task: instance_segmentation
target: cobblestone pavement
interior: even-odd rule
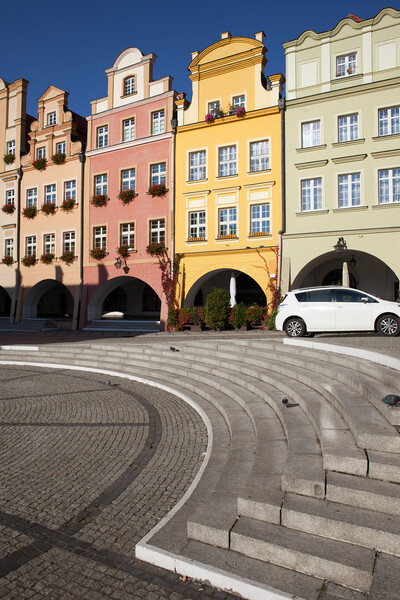
[[[211,598],[229,600],[233,596],[136,560],[135,545],[184,494],[199,469],[207,444],[206,428],[197,413],[182,401],[164,391],[116,377],[110,384],[99,374],[31,367],[3,366],[0,370],[0,598],[26,599],[99,600],[167,599],[174,600]]]

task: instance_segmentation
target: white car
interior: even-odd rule
[[[290,337],[300,337],[306,335],[312,335],[318,332],[376,331],[385,336],[397,336],[400,332],[400,304],[396,302],[386,301],[359,290],[338,286],[325,286],[296,289],[289,292],[278,307],[276,319],[276,328],[286,333]]]

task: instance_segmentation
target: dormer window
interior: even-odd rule
[[[136,89],[135,88],[135,76],[131,76],[124,79],[124,94],[122,95],[129,95],[135,93]]]
[[[55,125],[56,123],[56,113],[55,111],[53,112],[48,113],[47,118],[47,124],[48,126]]]
[[[344,77],[357,74],[357,54],[355,53],[341,56],[336,58],[336,77]]]

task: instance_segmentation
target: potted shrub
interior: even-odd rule
[[[70,265],[75,261],[75,255],[73,251],[64,251],[60,257],[59,258],[69,266]]]
[[[51,158],[54,163],[58,165],[64,164],[66,159],[66,154],[64,153],[55,153]]]
[[[207,296],[206,305],[206,324],[210,329],[221,330],[225,328],[228,320],[230,305],[230,297],[228,293],[225,289],[219,289],[217,288]]]
[[[211,113],[207,113],[205,116],[205,120],[207,123],[211,123],[214,122],[214,115]]]
[[[150,186],[147,193],[153,197],[157,197],[165,195],[168,190],[166,187],[166,185],[162,183],[163,184],[155,184]]]
[[[34,219],[37,215],[37,209],[35,206],[31,206],[23,209],[23,216],[28,219]]]
[[[118,197],[124,205],[128,204],[129,203],[138,195],[135,191],[134,189],[127,189],[129,190],[124,190],[119,192]]]
[[[118,247],[117,246],[117,251],[118,255],[125,259],[129,257],[130,252],[129,250],[129,246],[125,244]]]
[[[92,195],[91,201],[90,201],[93,206],[100,207],[106,206],[110,198],[105,194],[98,194],[93,196]]]
[[[153,242],[146,247],[146,252],[152,256],[159,256],[163,254],[167,249],[164,243],[161,243]]]
[[[104,259],[107,253],[105,249],[103,248],[94,248],[90,250],[90,253],[91,257],[97,260],[101,260]]]
[[[47,159],[43,157],[44,158],[39,158],[34,161],[33,162],[32,164],[34,168],[40,171],[44,170],[46,168],[47,160]]]
[[[13,256],[6,256],[2,259],[2,263],[8,266],[10,266],[12,265],[14,261]]]
[[[23,257],[21,261],[24,266],[29,267],[34,266],[36,263],[36,255],[32,254],[34,255],[28,255],[24,257]]]
[[[6,165],[9,165],[13,163],[15,159],[15,155],[11,153],[10,154],[6,154],[3,156],[3,160]]]
[[[4,206],[3,204],[2,211],[5,212],[7,214],[12,214],[15,210],[15,205],[13,204],[5,204]]]
[[[53,253],[45,253],[41,255],[40,260],[42,263],[47,264],[51,264],[55,256]]]
[[[237,330],[241,329],[246,327],[246,306],[243,301],[238,304],[234,305],[231,309],[228,320],[230,325]]]
[[[245,116],[246,112],[245,108],[241,106],[237,107],[235,112],[236,116],[241,117],[241,116]]]
[[[73,209],[75,204],[75,200],[71,198],[70,199],[64,200],[60,207],[64,212],[69,212]]]
[[[52,203],[46,203],[42,205],[41,210],[46,216],[55,214],[56,208],[56,204]]]

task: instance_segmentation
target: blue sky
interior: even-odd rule
[[[369,0],[323,2],[319,1],[253,2],[238,1],[197,3],[193,2],[172,2],[156,0],[144,2],[117,0],[93,2],[70,0],[66,3],[46,0],[34,3],[30,0],[13,1],[2,4],[2,31],[0,35],[0,77],[10,82],[22,77],[28,80],[28,113],[37,116],[37,98],[52,84],[69,92],[69,108],[85,116],[91,113],[90,101],[106,95],[107,85],[104,69],[111,67],[119,53],[129,46],[138,47],[144,54],[152,52],[158,56],[154,69],[154,78],[170,75],[174,78],[173,87],[178,91],[185,91],[190,99],[191,87],[187,69],[193,50],[201,50],[220,39],[220,33],[229,30],[233,36],[253,37],[255,32],[262,30],[266,33],[265,43],[268,48],[266,74],[284,72],[285,64],[282,43],[297,37],[306,29],[321,31],[333,28],[339,20],[351,13],[366,19],[374,16],[387,5],[400,10],[399,1],[386,4]]]

